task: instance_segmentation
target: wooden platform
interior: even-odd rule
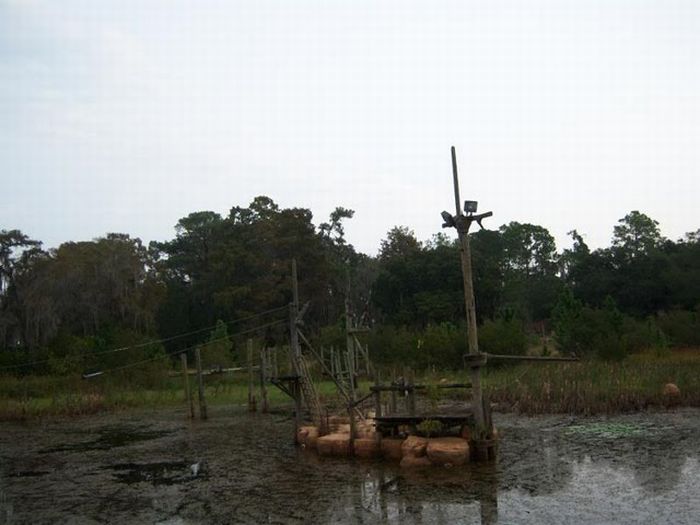
[[[474,426],[474,415],[470,412],[456,414],[435,414],[413,415],[393,415],[381,416],[374,418],[376,426],[378,432],[385,433],[394,434],[400,426],[409,426],[414,427],[427,420],[437,421],[448,427],[453,427],[465,425]]]

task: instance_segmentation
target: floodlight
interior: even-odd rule
[[[454,218],[450,213],[446,211],[442,211],[441,214],[442,217],[444,222],[442,226],[443,228],[450,227],[455,227],[456,223]]]
[[[464,209],[465,213],[476,213],[477,209],[478,203],[477,201],[468,201],[468,200],[464,202]]]

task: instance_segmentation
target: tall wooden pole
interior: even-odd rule
[[[297,268],[296,259],[292,259],[292,285],[293,299],[290,305],[290,338],[291,350],[293,358],[292,363],[294,363],[295,359],[299,357],[301,352],[297,330],[297,326],[299,303],[298,289]]]
[[[299,302],[298,291],[297,266],[296,259],[292,259],[292,289],[293,299],[290,305],[290,354],[294,372],[297,377],[293,391],[295,399],[295,441],[297,437],[298,430],[302,422],[301,390],[300,386],[301,376],[301,371],[297,369],[296,363],[301,356],[301,349],[299,343],[297,328]]]
[[[248,409],[251,413],[256,411],[256,401],[254,391],[253,357],[253,342],[251,338],[247,338],[247,354],[248,376]]]
[[[187,355],[183,352],[181,355],[181,360],[183,373],[184,383],[185,396],[188,407],[189,414],[189,418],[192,419],[195,417],[195,411],[194,406],[189,380],[188,372]]]
[[[200,420],[206,420],[208,416],[207,413],[207,409],[203,379],[202,368],[201,356],[201,352],[199,347],[195,348],[196,365],[197,369],[198,389],[200,416]]]
[[[269,408],[266,382],[268,381],[267,372],[270,366],[269,359],[269,349],[263,347],[260,352],[260,384],[261,406],[261,413],[267,413]]]
[[[460,244],[467,327],[468,353],[472,356],[479,356],[475,303],[472,276],[472,268],[469,238],[468,233],[472,221],[462,213],[455,147],[451,148],[455,205],[456,212],[455,217],[456,228],[458,232]],[[480,363],[476,360],[470,360],[470,377],[472,386],[473,408],[478,435],[486,432],[482,401],[482,391],[480,381]]]

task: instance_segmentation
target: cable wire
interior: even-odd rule
[[[119,352],[131,349],[140,348],[159,343],[167,342],[191,335],[193,335],[214,329],[217,325],[207,327],[191,331],[160,339],[112,349],[95,352],[85,352],[75,355],[75,357],[104,355],[106,354]],[[288,308],[288,305],[279,307],[248,316],[228,321],[224,323],[228,325],[256,318]],[[48,363],[53,358],[38,360],[17,364],[0,366],[0,370],[5,370]]]
[[[150,358],[139,361],[101,370],[102,374],[129,368],[175,355],[183,353],[195,348],[199,347],[203,348],[207,345],[226,340],[249,333],[287,322],[287,319],[282,319],[234,334],[231,336],[227,336],[191,346],[186,348],[166,353]]]

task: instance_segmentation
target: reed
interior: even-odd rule
[[[635,354],[620,362],[593,360],[570,363],[528,363],[504,366],[490,364],[483,369],[483,386],[492,403],[497,403],[497,411],[512,411],[525,414],[559,413],[580,414],[618,413],[665,406],[670,402],[662,393],[665,383],[674,383],[680,388],[680,395],[673,403],[682,406],[700,406],[700,348],[653,353]],[[118,375],[85,380],[77,376],[0,376],[0,420],[19,420],[50,416],[81,416],[106,411],[116,411],[139,407],[170,407],[185,406],[181,377],[171,377],[164,368],[160,374],[151,375],[147,381],[135,381],[133,377]],[[206,376],[206,395],[209,405],[247,405],[247,378],[243,375],[224,375]],[[416,380],[428,384],[442,382],[468,382],[466,371],[454,372],[432,369]],[[319,381],[316,386],[323,402],[335,408],[344,407],[332,381]],[[291,404],[289,398],[276,388],[268,388],[270,406]],[[449,391],[442,394],[458,401],[466,399],[463,391]],[[362,392],[368,391],[369,382],[361,382],[358,389]]]

